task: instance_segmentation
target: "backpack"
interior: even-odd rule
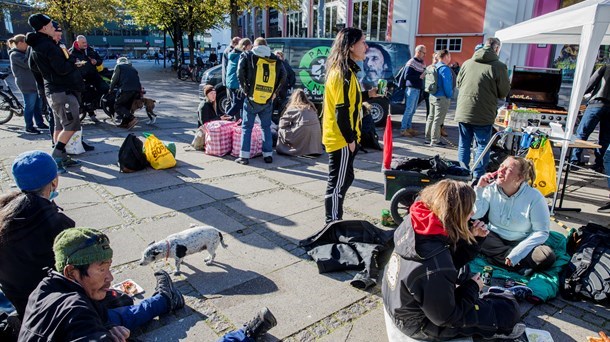
[[[576,300],[582,298],[588,299],[598,302],[610,303],[610,229],[593,223],[588,223],[587,225],[570,231],[566,245],[566,251],[572,256],[570,262],[565,265],[560,275],[560,291],[563,298],[570,300]]]
[[[121,172],[129,173],[145,169],[149,164],[144,154],[143,149],[144,144],[134,133],[130,133],[125,139],[119,150],[118,163]]]
[[[424,91],[429,93],[432,94],[436,93],[436,92],[438,88],[438,69],[434,66],[436,65],[430,65],[424,70],[425,75],[424,82]]]
[[[262,105],[268,103],[274,93],[277,74],[276,69],[283,66],[278,65],[279,60],[275,59],[261,57],[257,58],[256,65],[254,65],[254,59],[252,55],[252,66],[256,72],[253,84],[252,98],[253,102]]]
[[[362,151],[366,153],[365,149],[370,148],[376,150],[383,150],[379,143],[379,138],[375,127],[375,123],[367,108],[367,107],[364,103],[362,107],[365,114],[361,121],[361,135],[360,146]]]

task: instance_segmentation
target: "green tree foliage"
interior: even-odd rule
[[[102,27],[109,19],[117,17],[117,10],[122,4],[122,0],[48,0],[44,1],[38,1],[34,3],[35,10],[46,14],[58,22],[61,26],[65,33],[66,40],[68,44],[72,43],[76,34],[82,34],[96,27]]]

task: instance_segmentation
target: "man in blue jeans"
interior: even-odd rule
[[[55,238],[53,249],[55,257],[55,267],[59,272],[49,270],[48,276],[42,280],[30,296],[23,319],[19,337],[19,341],[69,341],[76,340],[99,341],[125,341],[130,335],[130,330],[138,327],[150,321],[155,317],[183,307],[184,301],[182,294],[175,288],[169,275],[163,271],[156,272],[157,284],[154,295],[137,305],[111,309],[107,309],[101,301],[105,299],[113,278],[110,270],[113,253],[108,237],[99,231],[88,228],[71,228],[63,231]]]
[[[603,161],[604,155],[610,143],[610,67],[604,65],[595,72],[589,80],[585,94],[591,94],[587,107],[576,131],[576,136],[578,139],[587,140],[598,124],[600,125],[598,143],[602,147],[594,150],[595,160],[592,168],[596,171],[603,173],[604,169]],[[579,165],[585,165],[581,160],[583,150],[579,148],[574,148],[570,160],[572,164]]]
[[[498,56],[501,46],[500,40],[492,37],[487,39],[483,48],[475,51],[471,59],[464,62],[457,76],[457,86],[459,90],[455,119],[459,125],[459,135],[458,160],[468,166],[470,162],[472,141],[476,140],[477,148],[474,159],[476,160],[481,155],[492,135],[492,128],[497,112],[497,100],[505,98],[510,88],[510,83],[506,65],[500,61]],[[479,164],[472,166],[475,181],[483,175],[489,160],[488,152]]]
[[[249,164],[251,145],[251,136],[256,116],[260,118],[263,135],[263,143],[262,150],[265,163],[272,163],[273,146],[271,130],[271,119],[273,108],[273,101],[279,93],[285,82],[286,74],[282,62],[272,53],[265,39],[260,37],[255,40],[251,51],[245,51],[240,55],[237,73],[240,87],[246,96],[244,103],[243,110],[241,145],[240,155],[236,162],[245,165]]]
[[[608,184],[608,188],[610,191],[610,149],[606,149],[603,160],[604,165],[605,173],[608,178],[607,177]],[[609,200],[606,204],[597,209],[597,212],[602,213],[610,213],[610,202]]]
[[[404,75],[406,82],[398,81],[406,85],[405,92],[405,111],[402,118],[400,131],[402,136],[413,137],[419,134],[419,132],[412,128],[412,119],[419,103],[420,93],[423,87],[423,74],[426,67],[423,59],[426,54],[426,47],[423,45],[418,45],[415,49],[414,57],[407,62],[405,66],[406,71]]]

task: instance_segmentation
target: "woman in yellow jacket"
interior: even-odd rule
[[[353,163],[357,145],[360,139],[361,108],[363,95],[356,75],[360,70],[356,62],[363,61],[368,47],[363,32],[356,28],[344,28],[338,34],[331,49],[326,66],[326,79],[323,106],[323,112],[322,141],[329,156],[329,174],[325,199],[326,223],[342,219],[344,198],[347,191],[354,179]],[[372,88],[370,97],[376,95],[376,88]]]

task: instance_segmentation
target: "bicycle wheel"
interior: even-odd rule
[[[12,105],[11,107],[12,102],[9,97],[5,94],[0,92],[0,124],[2,124],[6,123],[11,120],[13,114]]]

